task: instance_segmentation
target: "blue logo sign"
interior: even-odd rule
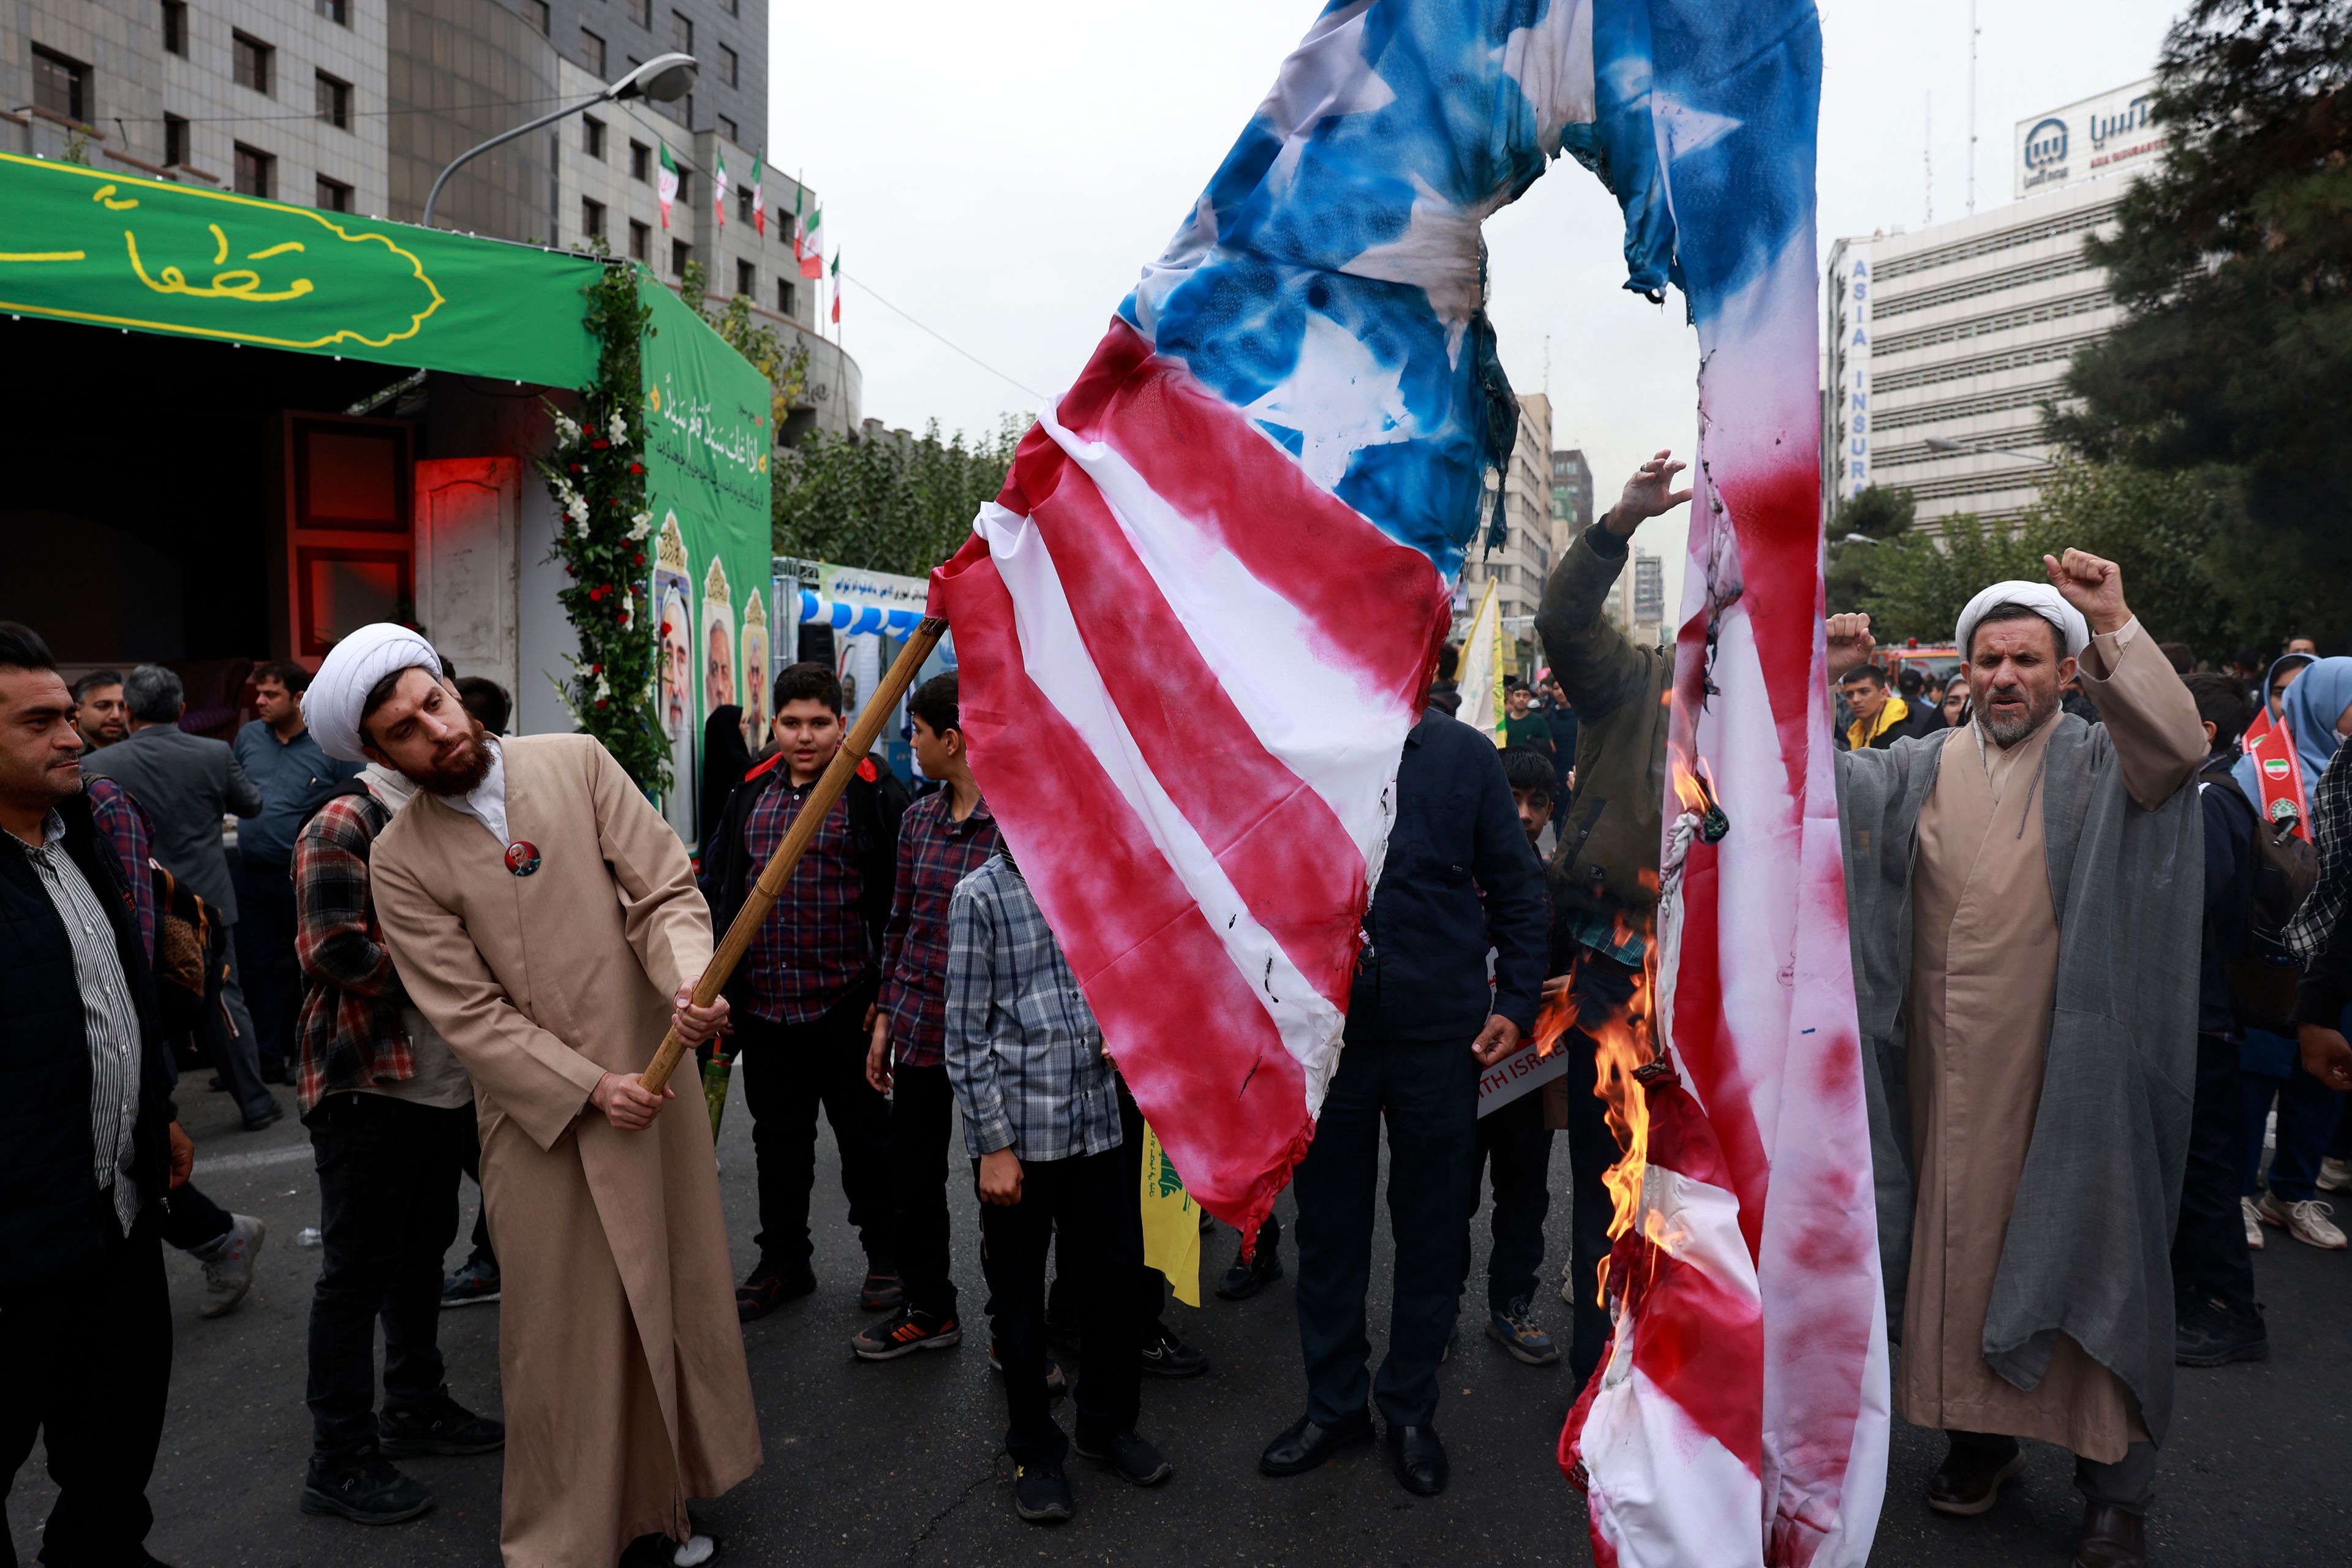
[[[2027,134],[2023,155],[2027,169],[2038,171],[2064,163],[2068,149],[2068,129],[2064,120],[2051,116],[2038,122]]]

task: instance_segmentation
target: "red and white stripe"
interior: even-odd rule
[[[1024,438],[999,500],[982,509],[972,540],[933,576],[933,608],[953,625],[962,679],[960,705],[975,774],[1102,1026],[1107,1047],[1203,1207],[1253,1232],[1307,1144],[1336,1057],[1363,910],[1384,849],[1398,760],[1451,610],[1433,565],[1319,487],[1249,419],[1116,319],[1086,371]]]

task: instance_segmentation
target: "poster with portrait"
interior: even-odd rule
[[[747,588],[741,635],[742,655],[739,668],[742,723],[747,747],[756,752],[764,741],[768,728],[770,637],[765,599],[755,584]]]
[[[722,561],[714,554],[702,582],[702,628],[696,650],[703,660],[702,719],[707,719],[719,708],[738,704],[734,618],[730,581]]]
[[[696,700],[690,563],[676,511],[667,513],[657,538],[651,595],[660,643],[656,721],[670,749],[673,784],[664,804],[666,818],[688,839],[692,840],[696,795],[694,762],[698,748],[699,714]]]

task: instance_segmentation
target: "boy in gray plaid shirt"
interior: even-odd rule
[[[1120,1083],[1103,1053],[1100,1030],[1008,848],[961,880],[950,903],[944,1051],[982,1204],[984,1266],[1009,1410],[1005,1447],[1016,1462],[1016,1509],[1024,1520],[1066,1521],[1074,1505],[1063,1466],[1070,1443],[1049,1412],[1045,1318],[1045,1255],[1059,1231],[1060,1264],[1076,1295],[1086,1353],[1076,1391],[1077,1451],[1136,1485],[1157,1485],[1173,1473],[1171,1464],[1134,1429],[1139,1409],[1142,1320],[1137,1305],[1143,1259],[1139,1187],[1131,1164],[1121,1155]]]

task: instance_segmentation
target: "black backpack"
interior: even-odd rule
[[[2224,963],[2234,1013],[2242,1023],[2291,1036],[2301,964],[2280,939],[2282,931],[2317,882],[2317,862],[2314,845],[2294,832],[2298,818],[2291,814],[2265,822],[2234,781],[2225,776],[2212,783],[2244,815],[2251,829],[2252,864],[2248,878],[2244,910],[2245,944],[2240,955]]]

